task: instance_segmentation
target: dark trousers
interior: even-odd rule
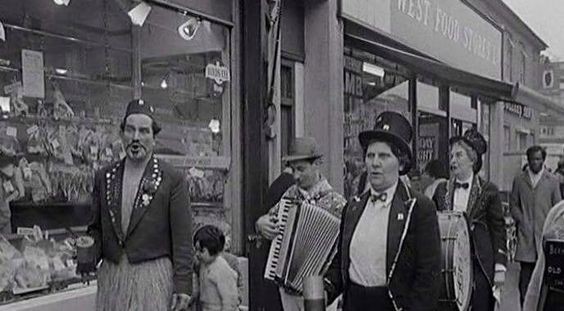
[[[484,273],[478,263],[474,259],[474,276],[474,286],[472,295],[471,300],[471,311],[493,311],[495,306],[494,301],[492,290],[488,281]]]
[[[527,290],[535,265],[535,263],[524,262],[520,262],[519,288],[520,293],[520,297],[521,307],[523,304],[524,300]]]
[[[393,304],[388,294],[388,287],[366,287],[350,282],[350,283],[344,294],[344,298],[343,311],[364,311],[369,310],[390,311],[394,311]]]

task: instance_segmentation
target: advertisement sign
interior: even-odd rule
[[[439,127],[439,123],[426,123],[419,125],[419,134],[417,142],[417,159],[418,167],[423,168],[427,165],[427,163],[434,159],[438,159],[439,147],[438,143],[440,134]]]
[[[343,0],[343,16],[356,20],[389,34],[406,44],[457,68],[486,77],[497,79],[501,79],[501,46],[502,36],[501,31],[485,20],[472,9],[459,0]]]

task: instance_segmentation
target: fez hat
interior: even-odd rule
[[[405,174],[411,169],[413,156],[411,150],[410,143],[413,136],[413,130],[408,120],[404,116],[399,113],[390,111],[385,111],[377,116],[375,125],[373,130],[364,131],[359,134],[359,141],[363,149],[366,150],[369,144],[375,141],[384,141],[390,143],[398,148],[409,157],[408,162],[404,164],[404,168],[399,172],[401,176]]]
[[[476,128],[472,127],[464,132],[463,136],[456,136],[449,139],[449,143],[452,147],[452,145],[457,142],[462,141],[473,149],[477,154],[477,162],[475,163],[473,168],[475,173],[479,172],[483,164],[482,160],[482,156],[487,150],[487,143],[484,137],[478,132]]]
[[[128,103],[123,121],[124,126],[126,121],[127,117],[133,114],[142,114],[146,115],[152,119],[153,123],[153,129],[155,136],[161,129],[157,123],[154,117],[154,113],[155,111],[152,105],[151,105],[142,99],[135,99]]]
[[[321,158],[323,155],[319,146],[316,141],[314,137],[296,137],[292,142],[290,146],[290,151],[288,155],[281,159],[285,162],[290,162],[302,160],[307,160]]]

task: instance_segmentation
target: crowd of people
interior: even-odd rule
[[[473,128],[449,140],[450,149],[448,170],[437,161],[431,161],[424,169],[423,177],[428,185],[423,194],[414,190],[404,179],[414,164],[411,146],[413,131],[409,121],[399,113],[386,111],[378,116],[373,129],[361,132],[358,138],[363,150],[366,170],[358,194],[347,200],[333,188],[321,172],[323,154],[315,139],[308,137],[294,138],[289,155],[283,159],[287,169],[270,187],[267,212],[255,222],[256,231],[269,241],[280,235],[279,200],[284,199],[311,204],[341,219],[335,253],[322,277],[328,310],[376,310],[438,310],[442,282],[442,241],[438,213],[460,213],[468,222],[472,287],[469,310],[482,311],[493,310],[505,281],[507,255],[505,226],[501,195],[496,185],[478,176],[488,147],[484,137]],[[224,252],[225,236],[221,230],[209,225],[192,232],[189,197],[183,177],[169,165],[154,156],[155,137],[160,130],[151,105],[141,100],[129,102],[120,132],[126,148],[126,158],[98,172],[95,179],[93,219],[88,229],[95,242],[90,262],[79,263],[80,273],[92,272],[98,262],[97,310],[237,310],[241,300],[242,277],[236,261]],[[524,310],[564,310],[564,295],[561,289],[547,286],[543,280],[546,260],[542,242],[548,238],[562,239],[564,224],[564,205],[561,201],[560,179],[543,168],[547,153],[537,145],[527,149],[528,167],[515,178],[510,198],[511,213],[518,228],[517,260],[521,266],[519,289]],[[285,310],[305,310],[304,296],[278,283],[281,308]]]

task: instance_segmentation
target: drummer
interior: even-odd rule
[[[450,180],[438,185],[433,198],[439,210],[452,210],[466,213],[471,230],[474,283],[471,304],[473,311],[485,311],[494,310],[495,302],[492,288],[501,289],[505,279],[506,263],[506,238],[504,218],[499,190],[496,185],[477,176],[482,166],[482,156],[487,152],[487,144],[483,136],[476,129],[472,128],[465,132],[463,136],[452,137],[449,142],[450,146]]]
[[[440,248],[440,240],[438,224],[434,205],[430,199],[406,186],[400,179],[400,175],[407,174],[412,164],[412,152],[409,144],[412,138],[412,129],[407,119],[395,112],[384,112],[377,117],[374,129],[359,133],[359,140],[364,152],[369,190],[349,201],[343,211],[337,254],[325,278],[325,287],[330,302],[343,292],[343,311],[357,311],[374,310],[374,306],[383,311],[394,310],[435,310],[439,296]]]

